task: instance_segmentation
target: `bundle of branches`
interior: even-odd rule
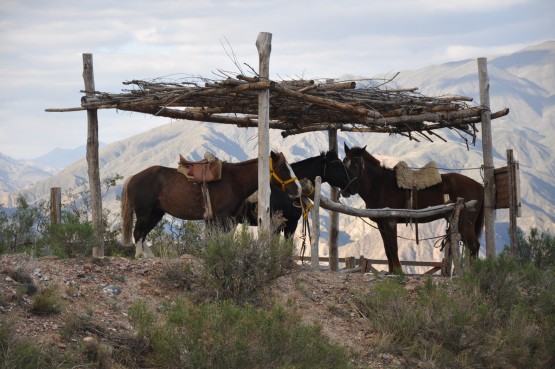
[[[462,96],[427,97],[419,93],[417,88],[403,89],[391,88],[391,80],[380,84],[375,80],[363,80],[357,89],[357,81],[336,81],[292,80],[279,82],[241,75],[217,81],[202,79],[198,81],[173,82],[134,80],[123,84],[134,87],[119,94],[96,92],[93,97],[82,97],[81,109],[97,109],[112,108],[180,119],[232,124],[242,127],[256,127],[258,123],[258,91],[270,89],[270,128],[282,130],[282,136],[329,129],[340,129],[346,131],[398,133],[417,140],[413,133],[417,133],[431,140],[428,135],[440,136],[432,131],[446,127],[462,131],[475,138],[477,130],[475,124],[481,122],[481,115],[485,108],[468,104],[473,99]],[[495,119],[508,114],[508,108],[491,114],[491,118]]]

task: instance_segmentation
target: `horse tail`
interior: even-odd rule
[[[121,201],[122,230],[122,242],[124,246],[132,244],[132,234],[133,214],[133,210],[132,205],[129,198],[128,186],[129,182],[132,177],[128,177],[124,183],[122,192]]]

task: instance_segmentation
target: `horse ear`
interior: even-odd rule
[[[350,149],[344,141],[344,149],[346,155],[350,150]]]
[[[367,151],[366,150],[367,145],[366,145],[362,148],[363,151]]]

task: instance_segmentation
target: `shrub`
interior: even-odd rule
[[[276,307],[269,312],[257,310],[248,305],[241,308],[229,301],[213,304],[193,305],[181,299],[174,304],[161,323],[155,321],[143,302],[136,303],[130,311],[130,316],[137,329],[139,336],[150,343],[150,350],[143,351],[144,359],[147,364],[161,368],[276,368],[350,368],[349,356],[341,347],[328,341],[322,334],[320,327],[316,325],[303,326],[295,312],[286,310],[282,307]]]
[[[12,329],[13,323],[0,318],[0,369],[18,369],[55,368],[56,366],[52,364],[49,356],[41,352],[34,342],[29,341],[16,338]]]
[[[31,312],[37,315],[44,315],[57,314],[61,312],[62,302],[57,290],[57,286],[50,286],[46,288],[41,290],[34,298],[31,304],[30,309]]]
[[[515,257],[519,260],[524,261],[528,261],[532,263],[540,269],[551,268],[555,267],[555,236],[546,232],[539,232],[537,228],[531,228],[527,238],[521,229],[517,229],[517,248]],[[509,253],[509,247],[506,245],[503,253]]]
[[[255,291],[277,277],[283,275],[292,258],[294,246],[292,241],[283,239],[277,235],[271,235],[258,239],[251,233],[246,225],[242,225],[237,232],[224,232],[215,228],[208,234],[205,241],[205,247],[200,256],[204,263],[205,278],[208,284],[217,291],[219,298],[230,298],[240,302],[252,296]]]
[[[514,367],[554,367],[555,335],[553,328],[555,321],[555,283],[553,270],[542,271],[531,264],[519,262],[506,254],[495,259],[475,260],[462,276],[439,284],[430,279],[411,296],[398,281],[388,279],[379,283],[370,296],[359,296],[357,304],[368,319],[370,328],[375,331],[375,350],[404,356],[409,364],[437,368],[449,367],[454,368],[479,367],[499,368]]]

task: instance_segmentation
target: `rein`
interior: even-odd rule
[[[286,192],[285,186],[289,184],[296,181],[298,177],[293,177],[285,181],[280,178],[273,169],[273,162],[271,159],[269,163],[270,167],[270,180],[273,178],[281,185],[282,189],[282,191]]]

